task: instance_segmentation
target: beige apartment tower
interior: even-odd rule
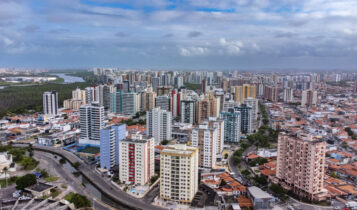
[[[248,84],[244,84],[241,86],[235,86],[231,88],[234,88],[235,97],[235,101],[238,102],[243,103],[244,100],[249,97],[254,98],[256,98],[256,87],[257,86]]]
[[[188,146],[184,144],[178,144],[174,145],[171,145],[162,150],[160,156],[160,198],[166,200],[170,200],[175,201],[181,203],[190,204],[198,190],[198,148]]]
[[[276,176],[279,180],[279,182],[286,190],[291,190],[297,194],[312,200],[319,200],[323,199],[325,195],[324,182],[324,167],[325,163],[326,141],[323,141],[321,138],[315,137],[310,134],[302,133],[294,134],[283,132],[279,134],[278,144],[277,167]]]

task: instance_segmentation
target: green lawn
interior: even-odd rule
[[[54,182],[58,180],[59,178],[60,177],[50,176],[43,179],[47,182]]]
[[[16,178],[8,178],[7,182],[8,180],[8,186],[9,186],[15,183],[16,182]],[[0,182],[0,184],[1,188],[7,187],[6,186],[6,180],[5,179],[1,179]]]
[[[88,147],[79,152],[83,153],[96,154],[100,152],[100,148],[98,147]]]

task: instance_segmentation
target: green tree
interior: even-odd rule
[[[340,178],[340,177],[336,172],[332,171],[330,175],[331,177],[336,178]]]
[[[251,172],[250,174],[249,170],[246,169],[241,172],[244,177],[246,177],[250,176]]]
[[[285,189],[280,185],[278,184],[273,184],[275,183],[271,184],[271,186],[269,187],[272,192],[277,195],[280,199],[284,201],[287,200],[288,197],[287,197]]]
[[[67,195],[66,194],[65,199],[68,201],[74,204],[77,209],[79,208],[90,207],[91,207],[91,203],[89,199],[85,196],[77,193],[71,193]]]
[[[241,160],[239,156],[233,156],[234,163],[236,164],[240,164]]]
[[[38,160],[37,162],[34,158],[30,157],[24,157],[21,162],[20,164],[22,165],[25,170],[31,170],[35,168],[37,166],[38,162]]]
[[[220,185],[221,187],[226,185],[227,184],[225,180],[223,179],[222,178]]]
[[[16,189],[21,190],[25,189],[25,188],[30,186],[36,184],[37,180],[35,175],[33,174],[27,174],[23,176],[18,178],[16,181]]]
[[[255,176],[254,179],[254,181],[260,185],[264,186],[268,184],[267,178],[264,176]]]
[[[78,170],[81,165],[81,163],[77,162],[76,161],[73,165],[74,168]]]
[[[25,154],[25,150],[22,148],[11,148],[10,150],[9,148],[9,153],[13,155],[13,160],[16,162],[21,162],[23,158],[23,157]]]
[[[66,159],[62,158],[59,160],[59,163],[63,165],[64,164],[66,163]]]
[[[227,152],[224,156],[224,159],[227,159],[228,158],[228,154]]]
[[[166,140],[166,139],[162,141],[161,144],[162,145],[167,145],[169,142],[169,140]]]
[[[156,176],[152,176],[150,179],[150,183],[152,184],[155,183],[155,180],[156,182],[159,177],[159,175],[154,175]]]
[[[2,171],[2,172],[5,176],[6,188],[8,185],[7,174],[9,169],[6,167],[4,167]]]

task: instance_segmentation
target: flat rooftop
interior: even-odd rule
[[[38,192],[42,192],[42,191],[55,187],[53,186],[48,184],[42,183],[38,183],[36,184],[31,186],[27,188],[27,189]]]

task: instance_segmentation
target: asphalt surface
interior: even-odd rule
[[[85,187],[83,187],[77,178],[71,173],[64,169],[52,155],[44,152],[36,151],[35,153],[34,151],[34,156],[37,160],[41,161],[45,160],[46,162],[52,166],[59,176],[61,176],[67,183],[69,185],[77,192],[83,194],[89,198],[95,197],[87,191]],[[92,199],[93,208],[103,210],[112,209],[107,207],[107,206],[96,199]]]
[[[149,203],[144,202],[144,199],[138,199],[124,192],[117,188],[112,186],[109,182],[105,181],[101,176],[93,171],[90,166],[86,164],[78,157],[72,153],[62,149],[62,148],[49,147],[43,146],[33,145],[33,149],[52,153],[57,154],[67,159],[71,163],[80,162],[81,164],[78,170],[84,176],[95,186],[103,193],[109,197],[114,201],[131,209],[155,210],[165,209],[160,207],[152,205]],[[13,146],[20,146],[24,147],[25,145],[18,144]]]
[[[249,182],[250,181],[245,178],[244,178],[240,172],[240,171],[237,166],[234,162],[233,155],[234,152],[231,152],[228,158],[228,163],[230,170],[235,174],[232,176],[238,180],[242,180],[243,183],[241,184],[248,185]],[[254,145],[252,145],[243,152],[242,157],[248,156],[247,155],[247,154],[256,149]],[[242,160],[241,162],[241,166],[242,170],[246,169],[247,167],[245,163],[246,162]]]

